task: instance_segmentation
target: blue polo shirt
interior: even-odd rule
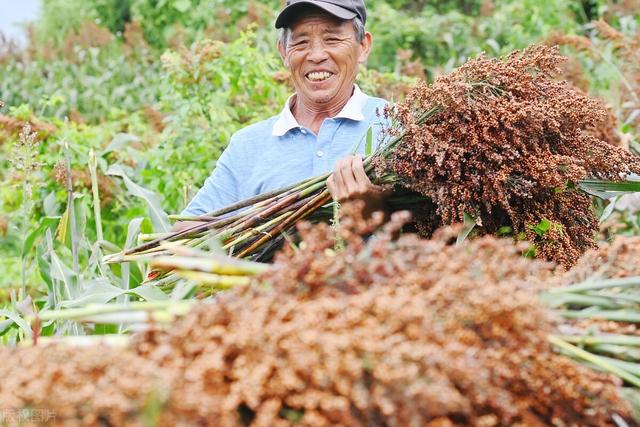
[[[291,112],[291,96],[280,114],[242,129],[232,136],[229,145],[218,160],[215,169],[182,214],[192,216],[204,215],[251,197],[270,191],[279,189],[333,170],[337,161],[351,154],[365,154],[366,138],[369,127],[373,130],[373,148],[377,146],[384,123],[382,111],[386,104],[385,100],[368,96],[355,85],[353,95],[341,112],[334,117],[325,119],[317,136],[309,129],[299,125]]]

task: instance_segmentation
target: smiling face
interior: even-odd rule
[[[363,40],[359,42],[352,22],[340,20],[328,14],[315,11],[296,20],[292,26],[290,36],[286,47],[279,43],[279,50],[286,67],[289,69],[299,100],[311,108],[319,110],[329,110],[335,105],[344,104],[350,98],[358,71],[358,65],[367,61],[373,36],[367,32]]]

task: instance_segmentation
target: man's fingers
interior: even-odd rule
[[[346,196],[347,190],[342,178],[342,173],[341,175],[340,168],[341,163],[339,160],[336,164],[334,173],[331,175],[334,187],[333,196],[335,200],[342,201]]]
[[[360,189],[357,182],[353,172],[353,162],[355,158],[353,156],[349,156],[339,161],[340,165],[339,168],[339,172],[345,187],[348,197],[352,197],[358,195]]]
[[[332,173],[327,180],[327,188],[329,192],[334,200],[337,200],[337,191],[334,179],[334,175]]]
[[[348,192],[343,182],[340,174],[335,172],[327,179],[327,185],[328,189],[334,200],[342,202],[349,198]]]
[[[355,178],[359,191],[363,194],[369,191],[374,187],[371,182],[365,171],[362,157],[358,156],[354,158],[352,165],[352,172]]]

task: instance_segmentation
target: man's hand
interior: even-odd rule
[[[365,203],[363,215],[368,218],[374,211],[385,210],[385,200],[388,195],[382,188],[372,184],[364,169],[362,156],[350,156],[336,162],[334,173],[327,179],[327,186],[330,193],[335,200],[339,202],[344,202],[350,200],[361,200]]]

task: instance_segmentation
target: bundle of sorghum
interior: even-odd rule
[[[581,93],[565,82],[557,82],[553,77],[563,59],[554,47],[535,46],[502,59],[476,58],[430,85],[422,83],[415,87],[405,102],[388,108],[387,114],[391,121],[388,138],[365,162],[365,169],[372,180],[378,184],[394,182],[399,194],[408,189],[418,192],[424,201],[414,212],[421,231],[428,235],[440,226],[462,221],[465,213],[475,218],[484,234],[511,234],[518,239],[534,241],[537,257],[556,261],[566,267],[572,266],[584,251],[595,246],[594,235],[598,224],[591,209],[590,198],[578,188],[582,179],[620,180],[627,174],[640,171],[640,159],[618,147],[613,147],[598,139],[585,129],[607,119],[607,110],[601,102]],[[192,246],[204,246],[211,240],[220,239],[227,250],[239,257],[255,255],[271,241],[292,230],[297,222],[317,211],[332,200],[325,184],[329,175],[323,175],[269,194],[259,196],[202,217],[177,217],[182,220],[197,220],[201,223],[178,233],[173,233],[121,254],[111,255],[109,262],[129,261],[162,253],[161,243],[165,240],[181,240]]]
[[[588,177],[617,180],[624,174],[640,171],[640,158],[596,138],[584,130],[587,124],[604,123],[608,116],[605,106],[598,100],[581,93],[566,82],[555,81],[552,77],[564,59],[555,48],[535,46],[501,60],[481,57],[471,61],[449,75],[439,78],[431,85],[418,85],[409,96],[407,102],[389,109],[388,115],[399,124],[393,131],[403,133],[403,139],[388,158],[381,157],[380,173],[390,170],[401,179],[401,184],[427,196],[435,206],[435,213],[425,221],[433,230],[441,225],[463,221],[464,212],[478,219],[484,232],[493,234],[503,227],[510,227],[514,234],[536,242],[539,256],[556,261],[566,267],[573,265],[584,251],[595,246],[594,235],[598,229],[589,198],[574,187],[579,181]],[[535,226],[544,221],[551,226],[542,233]],[[423,120],[423,113],[438,108],[440,112]]]
[[[142,360],[172,381],[166,395],[156,391],[156,422],[160,425],[270,426],[515,426],[558,425],[606,426],[630,417],[628,405],[620,399],[613,377],[595,373],[554,352],[546,337],[556,327],[548,312],[536,300],[536,293],[551,274],[551,265],[522,258],[520,248],[511,241],[485,236],[458,247],[451,244],[456,230],[439,231],[432,240],[422,240],[414,235],[396,236],[407,218],[397,213],[383,230],[369,239],[361,238],[377,225],[353,214],[341,223],[341,235],[346,247],[341,254],[334,253],[335,234],[328,226],[302,227],[302,248],[280,254],[273,269],[261,275],[256,284],[224,294],[212,304],[200,306],[168,330],[150,330],[138,336],[127,352]],[[77,402],[64,414],[71,419],[110,419],[100,412],[99,396],[105,391],[120,387],[117,401],[130,393],[111,372],[115,369],[130,369],[118,363],[98,370],[78,369],[79,352],[69,357],[61,376],[77,375],[96,397],[81,404]],[[43,409],[58,407],[60,393],[47,400],[33,398],[43,393],[34,388],[40,382],[22,375],[22,386],[9,389],[0,381],[0,408],[33,407],[36,402]],[[25,365],[14,356],[46,351],[35,347],[8,354],[3,369],[43,370]],[[155,378],[144,370],[142,380],[145,389]]]

